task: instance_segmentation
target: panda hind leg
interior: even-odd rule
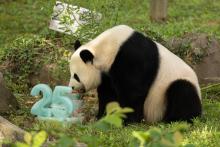
[[[200,99],[198,95],[198,93],[196,89],[193,85],[193,84],[188,81],[184,80],[176,80],[170,85],[166,93],[167,101],[167,107],[164,118],[164,121],[168,122],[175,121],[186,121],[190,123],[192,123],[192,119],[196,117],[201,115],[202,108]]]

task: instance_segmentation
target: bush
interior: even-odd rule
[[[44,64],[55,63],[59,64],[61,69],[62,69],[64,65],[67,70],[68,69],[67,64],[64,63],[68,62],[64,59],[62,60],[63,53],[65,52],[65,49],[61,48],[53,43],[51,40],[48,40],[39,36],[33,35],[29,35],[25,36],[21,36],[19,37],[11,43],[7,45],[3,48],[3,53],[1,54],[0,61],[0,68],[4,73],[7,84],[13,91],[21,93],[25,93],[29,90],[30,82],[29,78],[32,74],[37,75]],[[59,59],[59,63],[57,63],[58,61],[58,57]]]

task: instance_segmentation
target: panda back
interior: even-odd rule
[[[104,72],[108,72],[111,67],[120,48],[124,43],[134,32],[134,31],[131,27],[124,25],[119,25],[105,31],[85,45],[84,48],[88,48],[95,56],[94,61],[94,66],[100,70]]]

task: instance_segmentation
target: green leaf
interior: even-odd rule
[[[120,112],[114,112],[113,115],[115,115],[119,117],[120,118],[124,118],[128,117],[124,114]]]
[[[150,134],[147,132],[138,131],[134,131],[133,130],[132,135],[140,141],[140,145],[141,147],[144,146],[145,143],[150,140]]]
[[[118,103],[116,102],[112,102],[108,103],[106,107],[106,111],[107,115],[112,113],[118,110],[119,108],[120,110],[120,107]]]
[[[120,112],[125,113],[130,113],[135,111],[131,108],[127,107],[123,108],[120,110]]]
[[[17,147],[29,147],[29,145],[24,143],[18,142],[16,142],[15,145]]]
[[[103,118],[104,121],[117,127],[122,127],[122,119],[116,115],[109,115]]]
[[[100,130],[101,131],[108,131],[106,130],[110,129],[110,124],[102,120],[98,121],[98,122],[94,124],[94,127]]]
[[[41,131],[35,135],[33,139],[33,145],[31,146],[35,147],[39,147],[46,141],[47,137],[47,133],[45,131]]]
[[[32,135],[31,134],[27,132],[27,133],[24,134],[24,141],[29,145],[31,145],[32,137]]]

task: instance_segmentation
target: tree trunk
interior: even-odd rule
[[[167,16],[167,10],[168,4],[168,0],[151,0],[150,3],[150,19],[153,21],[161,22],[166,20]]]

